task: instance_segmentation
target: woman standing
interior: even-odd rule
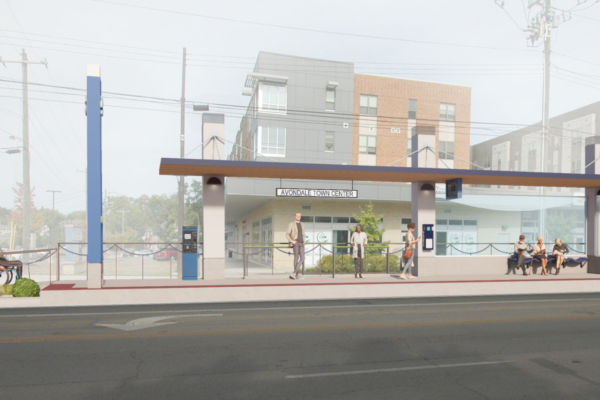
[[[560,267],[563,263],[565,259],[565,254],[569,252],[568,247],[564,244],[560,238],[556,238],[558,239],[555,239],[555,245],[553,249],[553,254],[556,258],[556,275],[558,275],[560,270]]]
[[[547,253],[545,245],[543,242],[543,238],[539,235],[537,239],[538,240],[536,244],[533,246],[533,253],[535,258],[539,260],[542,266],[542,271],[541,275],[548,275],[546,269],[547,261],[547,257],[546,253]]]
[[[362,225],[358,224],[351,238],[351,245],[353,245],[353,254],[355,269],[355,278],[363,278],[362,275],[363,269],[364,247],[368,242],[366,233],[363,232]],[[360,265],[360,271],[359,268],[359,263]]]
[[[414,258],[414,247],[413,245],[420,241],[422,237],[420,237],[415,240],[413,233],[414,229],[415,231],[416,224],[412,222],[407,225],[408,231],[406,237],[405,252],[404,257],[405,261],[405,265],[400,277],[402,279],[416,279],[411,273],[411,269]],[[409,273],[409,277],[407,278],[405,274],[408,269]]]

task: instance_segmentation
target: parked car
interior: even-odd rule
[[[151,254],[155,252],[154,251],[149,249],[142,249],[135,252],[137,257],[146,256]]]
[[[156,260],[160,261],[169,260],[177,260],[178,255],[179,251],[172,249],[165,249],[153,255],[153,259]]]

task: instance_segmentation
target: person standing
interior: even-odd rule
[[[542,271],[541,275],[548,275],[546,270],[547,260],[547,253],[545,245],[543,242],[543,238],[539,235],[537,239],[538,240],[536,244],[533,246],[533,251],[534,257],[538,259],[540,262],[542,267]]]
[[[365,232],[363,232],[362,225],[358,224],[355,229],[355,231],[352,235],[351,240],[351,245],[353,245],[353,254],[355,269],[355,278],[363,278],[362,274],[363,272],[363,260],[365,256],[365,251],[364,246],[366,246],[368,242],[367,236]]]
[[[514,246],[514,258],[517,258],[517,268],[522,268],[523,272],[523,275],[528,275],[527,270],[525,264],[525,254],[528,250],[528,245],[525,241],[525,236],[520,234],[519,240]]]
[[[289,279],[304,279],[300,274],[299,276],[299,271],[305,260],[305,244],[304,240],[305,236],[305,232],[304,225],[301,221],[301,213],[297,212],[295,215],[295,220],[289,224],[286,234],[289,244],[293,249],[293,253],[294,257],[293,262],[293,272]]]
[[[553,248],[553,255],[555,256],[556,260],[556,275],[558,275],[560,271],[560,267],[563,263],[565,259],[565,254],[569,252],[568,247],[564,244],[560,238],[556,238],[555,241],[555,245]]]
[[[413,221],[407,225],[408,231],[406,237],[405,250],[404,257],[405,261],[406,259],[404,268],[400,276],[401,279],[415,279],[417,278],[412,275],[411,270],[414,259],[414,244],[418,243],[421,239],[420,235],[415,241],[413,233],[415,229],[416,225]],[[409,273],[408,278],[407,278],[406,275],[407,269]]]

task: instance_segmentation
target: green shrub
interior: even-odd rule
[[[363,261],[363,271],[366,273],[387,273],[387,266],[386,255],[381,253],[377,250],[368,250],[367,257]],[[335,260],[336,273],[349,273],[354,274],[354,260],[351,255],[336,255]],[[320,269],[321,274],[333,274],[333,255],[322,256],[317,267],[309,268],[306,269],[306,274],[318,274]],[[389,255],[389,272],[398,272],[400,268],[400,257],[396,255]]]
[[[13,291],[13,285],[5,284],[3,286],[2,284],[0,291],[0,295],[12,295]]]
[[[40,288],[38,284],[33,280],[25,278],[21,278],[14,284],[12,292],[14,297],[37,297],[40,292]]]

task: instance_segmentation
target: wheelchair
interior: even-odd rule
[[[16,281],[22,278],[23,265],[21,261],[17,260],[11,261],[6,259],[3,254],[2,250],[0,248],[0,266],[4,267],[4,270],[0,269],[0,277],[6,275],[5,283],[8,284],[12,281],[13,278],[16,274]]]

